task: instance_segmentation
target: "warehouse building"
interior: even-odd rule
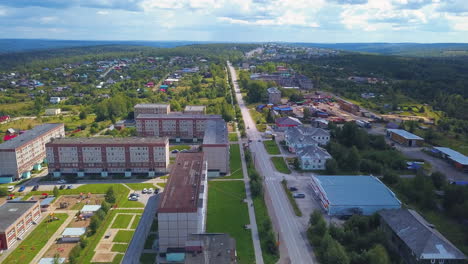
[[[170,105],[168,104],[138,104],[134,106],[134,116],[136,117],[140,114],[166,114],[170,113]]]
[[[137,132],[139,136],[145,136],[168,137],[179,142],[182,140],[190,140],[194,142],[203,139],[206,127],[207,120],[222,120],[221,115],[203,115],[195,114],[197,115],[178,113],[171,113],[167,114],[139,114],[136,119]]]
[[[406,264],[451,264],[466,263],[466,256],[454,245],[435,229],[434,225],[430,224],[420,215],[416,211],[409,209],[398,209],[394,210],[384,210],[379,212],[381,223],[381,230],[383,230],[392,249],[399,254]]]
[[[452,149],[444,147],[433,147],[432,152],[435,155],[448,161],[453,164],[455,168],[465,171],[468,171],[468,157]]]
[[[387,137],[388,137],[392,140],[404,146],[410,147],[414,147],[421,146],[424,140],[424,139],[405,130],[399,129],[387,129]]]
[[[131,177],[134,174],[146,174],[151,177],[158,173],[165,173],[169,164],[169,142],[168,138],[159,138],[151,137],[139,138],[135,137],[127,138],[110,138],[95,137],[91,138],[64,138],[56,139],[46,144],[47,152],[47,157],[49,164],[49,173],[55,177],[59,177],[63,174],[75,174],[79,177],[83,177],[87,174],[99,174],[103,177],[107,177],[110,174],[123,174],[127,177]]]
[[[229,162],[230,158],[230,146],[228,137],[228,133],[226,123],[221,119],[214,120],[208,120],[206,124],[206,128],[203,140],[202,149],[205,155],[205,157],[208,163],[208,177],[214,177],[227,174],[229,172],[230,168]]]
[[[207,163],[202,152],[196,153],[179,153],[176,158],[175,163],[171,170],[169,179],[159,205],[158,214],[159,244],[160,252],[165,253],[172,250],[180,250],[184,253],[186,244],[191,234],[201,233],[205,232],[208,188],[207,181]]]
[[[24,234],[33,224],[37,223],[41,215],[40,205],[38,201],[10,201],[0,206],[0,249],[7,249],[14,245],[17,241],[24,238]]]
[[[200,106],[186,106],[184,110],[185,115],[186,114],[199,115],[204,115],[206,110],[206,107],[204,106],[198,105]]]
[[[370,215],[382,209],[400,209],[401,203],[393,192],[383,184],[380,180],[373,176],[361,176],[312,176],[313,181],[312,186],[315,193],[320,200],[323,207],[329,215],[351,215],[355,214]]]
[[[30,130],[29,130],[18,136],[0,144],[0,182],[5,183],[10,182],[15,179],[22,178],[30,178],[32,170],[41,168],[41,164],[45,161],[46,155],[45,146],[52,138],[65,137],[64,124],[45,124],[39,125]]]
[[[338,99],[337,102],[340,108],[340,109],[353,114],[357,116],[360,110],[360,107],[357,105],[342,99]]]

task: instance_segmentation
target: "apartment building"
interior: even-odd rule
[[[37,223],[41,215],[41,213],[39,201],[10,201],[0,206],[0,249],[4,250],[10,248],[19,240],[23,239],[26,231],[35,223]]]
[[[201,115],[205,114],[206,108],[205,106],[186,106],[184,110],[184,113],[187,114],[197,114]]]
[[[103,177],[107,177],[110,174],[123,174],[127,177],[131,177],[134,174],[147,174],[152,177],[159,173],[166,173],[169,163],[169,142],[168,138],[159,138],[151,137],[139,138],[135,137],[127,138],[104,138],[95,137],[91,138],[65,138],[55,139],[46,145],[47,153],[47,157],[49,164],[49,173],[55,177],[59,177],[63,174],[75,174],[79,177],[83,177],[87,174],[99,174]]]
[[[139,114],[136,118],[136,125],[138,136],[145,136],[168,137],[174,139],[178,142],[182,140],[192,140],[195,142],[204,138],[207,120],[222,120],[221,115],[207,115],[175,113],[170,113],[166,114]]]
[[[230,168],[229,162],[230,156],[230,146],[228,136],[227,126],[225,121],[221,119],[216,119],[214,120],[208,120],[206,123],[206,127],[202,147],[206,159],[208,163],[208,177],[215,177],[220,175],[220,174],[224,175],[228,173]]]
[[[169,179],[162,197],[158,211],[159,247],[161,252],[165,253],[170,249],[179,249],[184,250],[190,234],[205,233],[208,186],[207,181],[207,164],[203,152],[191,153],[179,153],[176,158],[175,163],[171,170]]]
[[[44,162],[46,157],[45,144],[54,138],[64,137],[65,135],[64,124],[60,123],[61,124],[45,124],[39,125],[10,140],[0,144],[0,180],[2,183],[6,183],[18,178],[29,178],[33,169],[39,169],[41,168],[40,164]]]
[[[268,102],[271,104],[280,104],[281,102],[281,91],[276,87],[271,87],[267,89],[268,97]]]
[[[170,113],[170,105],[168,104],[138,104],[134,106],[134,116],[136,117],[140,114],[165,114]]]

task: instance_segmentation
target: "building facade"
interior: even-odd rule
[[[294,127],[290,127],[286,129],[285,134],[285,142],[287,147],[290,152],[295,153],[297,149],[312,146],[327,145],[330,139],[330,135],[329,131],[324,129],[313,127],[299,126]]]
[[[204,138],[207,120],[211,120],[222,119],[220,115],[196,115],[176,113],[170,113],[168,114],[141,114],[136,117],[136,125],[138,136],[145,136],[168,137],[177,141],[184,140],[192,140],[195,142]]]
[[[169,179],[162,197],[158,211],[159,246],[160,252],[164,253],[171,249],[179,249],[184,250],[190,235],[205,232],[208,191],[207,176],[207,163],[202,152],[192,153],[179,153],[176,158],[175,163],[171,170]]]
[[[342,99],[338,99],[337,102],[341,109],[345,111],[349,112],[355,115],[357,115],[360,110],[360,107],[357,105],[350,102],[346,101]]]
[[[47,157],[49,164],[49,173],[55,177],[59,177],[63,174],[75,174],[79,177],[83,177],[87,174],[99,174],[103,177],[107,177],[110,174],[124,174],[127,178],[134,174],[147,174],[151,177],[158,173],[165,173],[169,164],[169,140],[166,138],[147,137],[143,138],[104,138],[94,137],[92,138],[67,138],[55,139],[46,145],[47,153]]]
[[[314,146],[309,146],[304,148],[299,148],[296,152],[299,163],[301,170],[324,170],[327,160],[333,157],[324,149],[320,147]]]
[[[281,91],[276,87],[271,87],[267,89],[268,95],[268,102],[271,104],[280,104],[281,102]]]
[[[217,119],[215,120],[208,120],[206,124],[206,128],[203,140],[202,148],[206,159],[208,163],[208,174],[210,177],[215,176],[224,175],[228,173],[230,169],[230,146],[228,137],[228,133],[226,123],[221,119]]]
[[[166,114],[170,113],[170,105],[168,104],[138,104],[134,106],[134,116],[136,117],[140,114]]]
[[[18,240],[23,239],[26,231],[39,221],[41,214],[39,201],[10,201],[0,206],[0,249],[4,250],[13,246]]]
[[[206,110],[206,107],[204,106],[186,106],[184,110],[185,115],[186,114],[199,115],[204,115]]]
[[[14,179],[23,178],[29,178],[33,169],[39,169],[41,164],[45,161],[46,155],[45,146],[51,139],[65,137],[64,124],[43,124],[37,126],[14,138],[4,143],[0,144],[0,177],[3,178],[4,182],[8,182]]]
[[[405,130],[399,129],[387,129],[387,137],[388,137],[392,140],[404,146],[409,147],[416,147],[421,146],[424,141],[424,139]]]

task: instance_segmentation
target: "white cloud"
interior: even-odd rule
[[[47,16],[39,18],[40,23],[43,24],[50,24],[55,22],[59,19],[57,17],[53,16]]]
[[[459,31],[468,31],[468,16],[461,16],[451,15],[447,15],[446,17],[451,23],[454,30]]]
[[[5,16],[7,13],[6,9],[5,9],[1,7],[0,8],[0,16]]]
[[[103,10],[99,10],[101,11],[97,11],[96,14],[101,15],[108,15],[109,13],[110,12]]]

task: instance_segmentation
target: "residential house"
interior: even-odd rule
[[[61,99],[60,97],[51,97],[50,99],[50,103],[55,104],[56,104],[60,103]]]
[[[293,127],[288,128],[285,132],[285,141],[288,148],[290,152],[295,153],[297,149],[304,147],[311,146],[327,145],[330,139],[330,135],[329,131],[320,128],[301,126]]]
[[[325,168],[326,160],[333,158],[326,150],[320,147],[314,146],[306,146],[308,147],[299,148],[296,152],[300,167],[303,170],[324,170]]]
[[[289,127],[294,127],[302,125],[302,122],[296,118],[287,116],[288,117],[281,117],[276,119],[275,122],[276,126],[280,129],[283,130],[288,128]]]

